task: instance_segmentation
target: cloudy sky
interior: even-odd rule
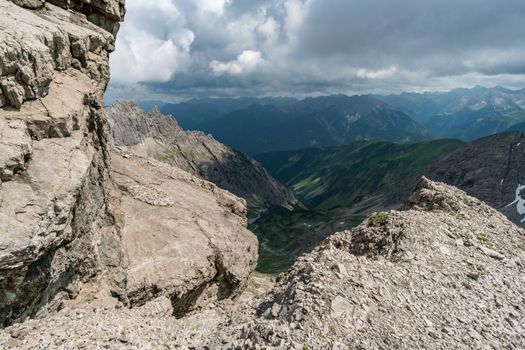
[[[154,0],[127,0],[127,15],[118,35],[116,52],[111,55],[111,81],[107,96],[110,101],[117,98],[172,101],[203,96],[274,96],[291,95],[300,96],[339,93],[385,93],[407,91],[447,90],[455,87],[488,86],[500,85],[512,88],[525,88],[525,0]]]

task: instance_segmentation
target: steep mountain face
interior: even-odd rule
[[[302,257],[289,272],[280,276],[277,282],[266,291],[260,289],[242,296],[235,305],[219,303],[213,308],[177,320],[170,316],[173,312],[171,303],[163,297],[139,308],[118,310],[64,309],[49,319],[31,321],[10,327],[6,332],[0,332],[0,346],[7,347],[11,344],[30,344],[35,333],[42,344],[66,344],[72,347],[88,344],[99,347],[146,348],[163,348],[255,349],[260,348],[293,349],[370,349],[423,348],[428,349],[523,348],[525,344],[522,336],[524,317],[522,302],[525,270],[525,231],[512,224],[502,215],[482,202],[452,187],[422,179],[401,211],[374,214],[356,229],[335,234],[312,252]]]
[[[400,95],[376,96],[390,105],[394,108],[408,114],[425,127],[435,136],[440,137],[458,138],[469,141],[496,133],[505,131],[516,124],[525,122],[525,94],[523,90],[515,91],[499,87],[491,88],[476,87],[472,89],[457,89],[442,93],[404,93]]]
[[[110,309],[115,313],[124,307],[139,307],[160,296],[170,304],[172,315],[178,317],[211,303],[237,296],[245,287],[257,260],[257,239],[247,228],[245,201],[178,168],[130,153],[110,152],[109,134],[102,96],[109,79],[108,55],[114,48],[114,36],[124,13],[124,2],[115,0],[93,1],[0,1],[0,329],[33,316],[45,318],[64,308],[88,307],[93,310]],[[45,344],[36,336],[23,342],[12,337],[3,348],[61,347],[59,343]],[[67,344],[65,348],[77,348],[82,346]]]
[[[233,112],[214,120],[201,124],[200,129],[212,134],[220,141],[251,154],[304,148],[316,146],[330,146],[346,144],[359,140],[379,139],[395,142],[413,142],[427,139],[431,136],[426,130],[403,113],[392,110],[384,103],[370,96],[352,96],[340,95],[307,99],[293,103],[280,106],[257,104]]]
[[[520,213],[520,205],[523,206],[524,190],[520,186],[525,184],[525,166],[523,162],[525,158],[525,134],[517,132],[503,133],[483,138],[466,145],[445,156],[432,164],[424,171],[425,175],[435,180],[444,182],[460,188],[469,194],[484,201],[493,207],[499,210],[515,223],[519,223],[524,218],[525,212]],[[519,202],[513,203],[517,198]]]
[[[256,212],[264,209],[271,205],[292,209],[295,204],[295,199],[290,191],[267,173],[265,169],[253,159],[218,142],[212,137],[201,132],[188,132],[181,129],[173,117],[161,115],[156,108],[150,113],[146,113],[133,103],[127,102],[118,102],[106,111],[111,128],[111,138],[114,146],[176,166],[195,175],[212,182],[225,189],[247,200],[249,207]]]
[[[0,193],[0,327],[30,316],[64,292],[64,286],[75,280],[104,271],[110,274],[111,259],[103,260],[103,247],[91,243],[114,239],[114,231],[103,231],[109,220],[106,199],[109,176],[109,153],[105,145],[107,141],[107,128],[102,109],[102,94],[109,80],[108,54],[114,49],[114,33],[124,13],[123,5],[118,1],[84,3],[64,1],[12,1],[0,0],[0,7]]]
[[[395,144],[386,142],[368,141],[359,142],[344,146],[262,154],[256,157],[269,171],[281,181],[291,187],[300,201],[310,208],[323,209],[331,209],[339,207],[353,207],[364,201],[369,206],[376,204],[401,203],[425,167],[438,158],[462,146],[463,142],[456,140],[437,140],[415,144]]]

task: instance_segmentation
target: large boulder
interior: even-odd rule
[[[124,269],[126,278],[125,297],[131,306],[141,305],[160,296],[168,297],[172,301],[175,316],[182,316],[189,311],[215,301],[237,296],[245,287],[250,274],[256,268],[258,243],[256,237],[246,229],[246,205],[244,201],[208,182],[176,168],[154,160],[128,154],[124,156],[115,153],[112,157],[112,172],[114,183],[112,200],[121,237]]]

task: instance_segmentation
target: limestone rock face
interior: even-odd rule
[[[257,239],[246,228],[246,202],[206,181],[166,164],[138,156],[114,154],[111,160],[108,124],[103,109],[103,94],[109,79],[108,55],[114,49],[114,34],[124,13],[123,2],[114,0],[66,1],[0,0],[0,234],[0,328],[30,317],[45,318],[66,306],[81,307],[95,300],[96,307],[136,307],[160,297],[170,300],[171,315],[179,316],[210,303],[236,297],[244,288],[257,260]]]
[[[76,295],[77,289],[64,287],[107,270],[100,257],[100,242],[113,234],[106,205],[107,187],[109,176],[109,156],[107,144],[107,126],[102,109],[102,95],[109,79],[108,53],[114,49],[114,35],[86,19],[86,11],[73,10],[79,6],[70,6],[60,1],[54,1],[62,7],[43,1],[11,1],[1,0],[0,5],[0,190],[0,327],[34,314],[46,304],[52,309],[60,306],[52,301],[64,294]],[[99,16],[112,16],[109,12],[99,11]]]
[[[126,277],[125,296],[131,306],[140,305],[159,296],[167,297],[171,300],[175,316],[181,316],[191,310],[215,301],[238,295],[244,288],[250,274],[256,268],[258,243],[256,237],[246,229],[246,205],[244,201],[208,182],[183,171],[152,159],[128,155],[124,157],[115,153],[112,157],[112,176],[114,181],[113,200],[117,222],[122,240],[123,263]]]
[[[218,142],[210,135],[195,131],[185,131],[178,126],[174,117],[161,115],[157,108],[150,113],[146,113],[133,103],[120,101],[107,109],[108,120],[111,126],[111,138],[114,146],[176,166],[195,175],[214,183],[238,196],[247,199],[249,208],[255,211],[262,210],[271,205],[285,207],[290,209],[297,203],[290,190],[276,180],[258,163],[253,159]]]

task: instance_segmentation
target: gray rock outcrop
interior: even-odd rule
[[[112,230],[103,231],[103,227],[107,225],[106,188],[109,176],[109,157],[107,145],[107,125],[102,110],[102,95],[109,79],[108,53],[114,49],[114,36],[88,20],[84,11],[68,11],[66,2],[55,1],[60,7],[44,1],[11,1],[0,0],[0,108],[0,211],[0,327],[34,314],[44,305],[53,306],[52,300],[60,294],[76,294],[75,288],[66,291],[64,287],[87,276],[95,275],[104,269],[97,243],[104,235],[113,235]],[[119,1],[106,1],[107,6],[121,7]],[[113,16],[101,9],[97,16]],[[18,5],[37,9],[31,11]]]
[[[100,305],[139,306],[161,296],[170,301],[172,312],[177,316],[214,302],[237,296],[244,288],[257,260],[257,239],[246,228],[246,205],[244,201],[210,183],[171,166],[128,154],[110,154],[109,132],[102,97],[109,79],[108,55],[114,48],[114,36],[124,13],[123,0],[66,1],[0,0],[0,226],[0,328],[31,317],[44,318],[67,306],[78,307],[97,299]]]
[[[179,127],[174,117],[162,115],[156,108],[149,113],[144,113],[135,103],[119,101],[107,109],[108,120],[111,126],[111,138],[114,146],[145,156],[152,157],[158,160],[178,167],[195,175],[212,182],[242,198],[247,200],[249,208],[255,212],[266,209],[270,205],[285,207],[291,209],[297,203],[290,190],[276,180],[258,163],[254,159],[215,140],[212,136],[196,131],[185,131]]]

